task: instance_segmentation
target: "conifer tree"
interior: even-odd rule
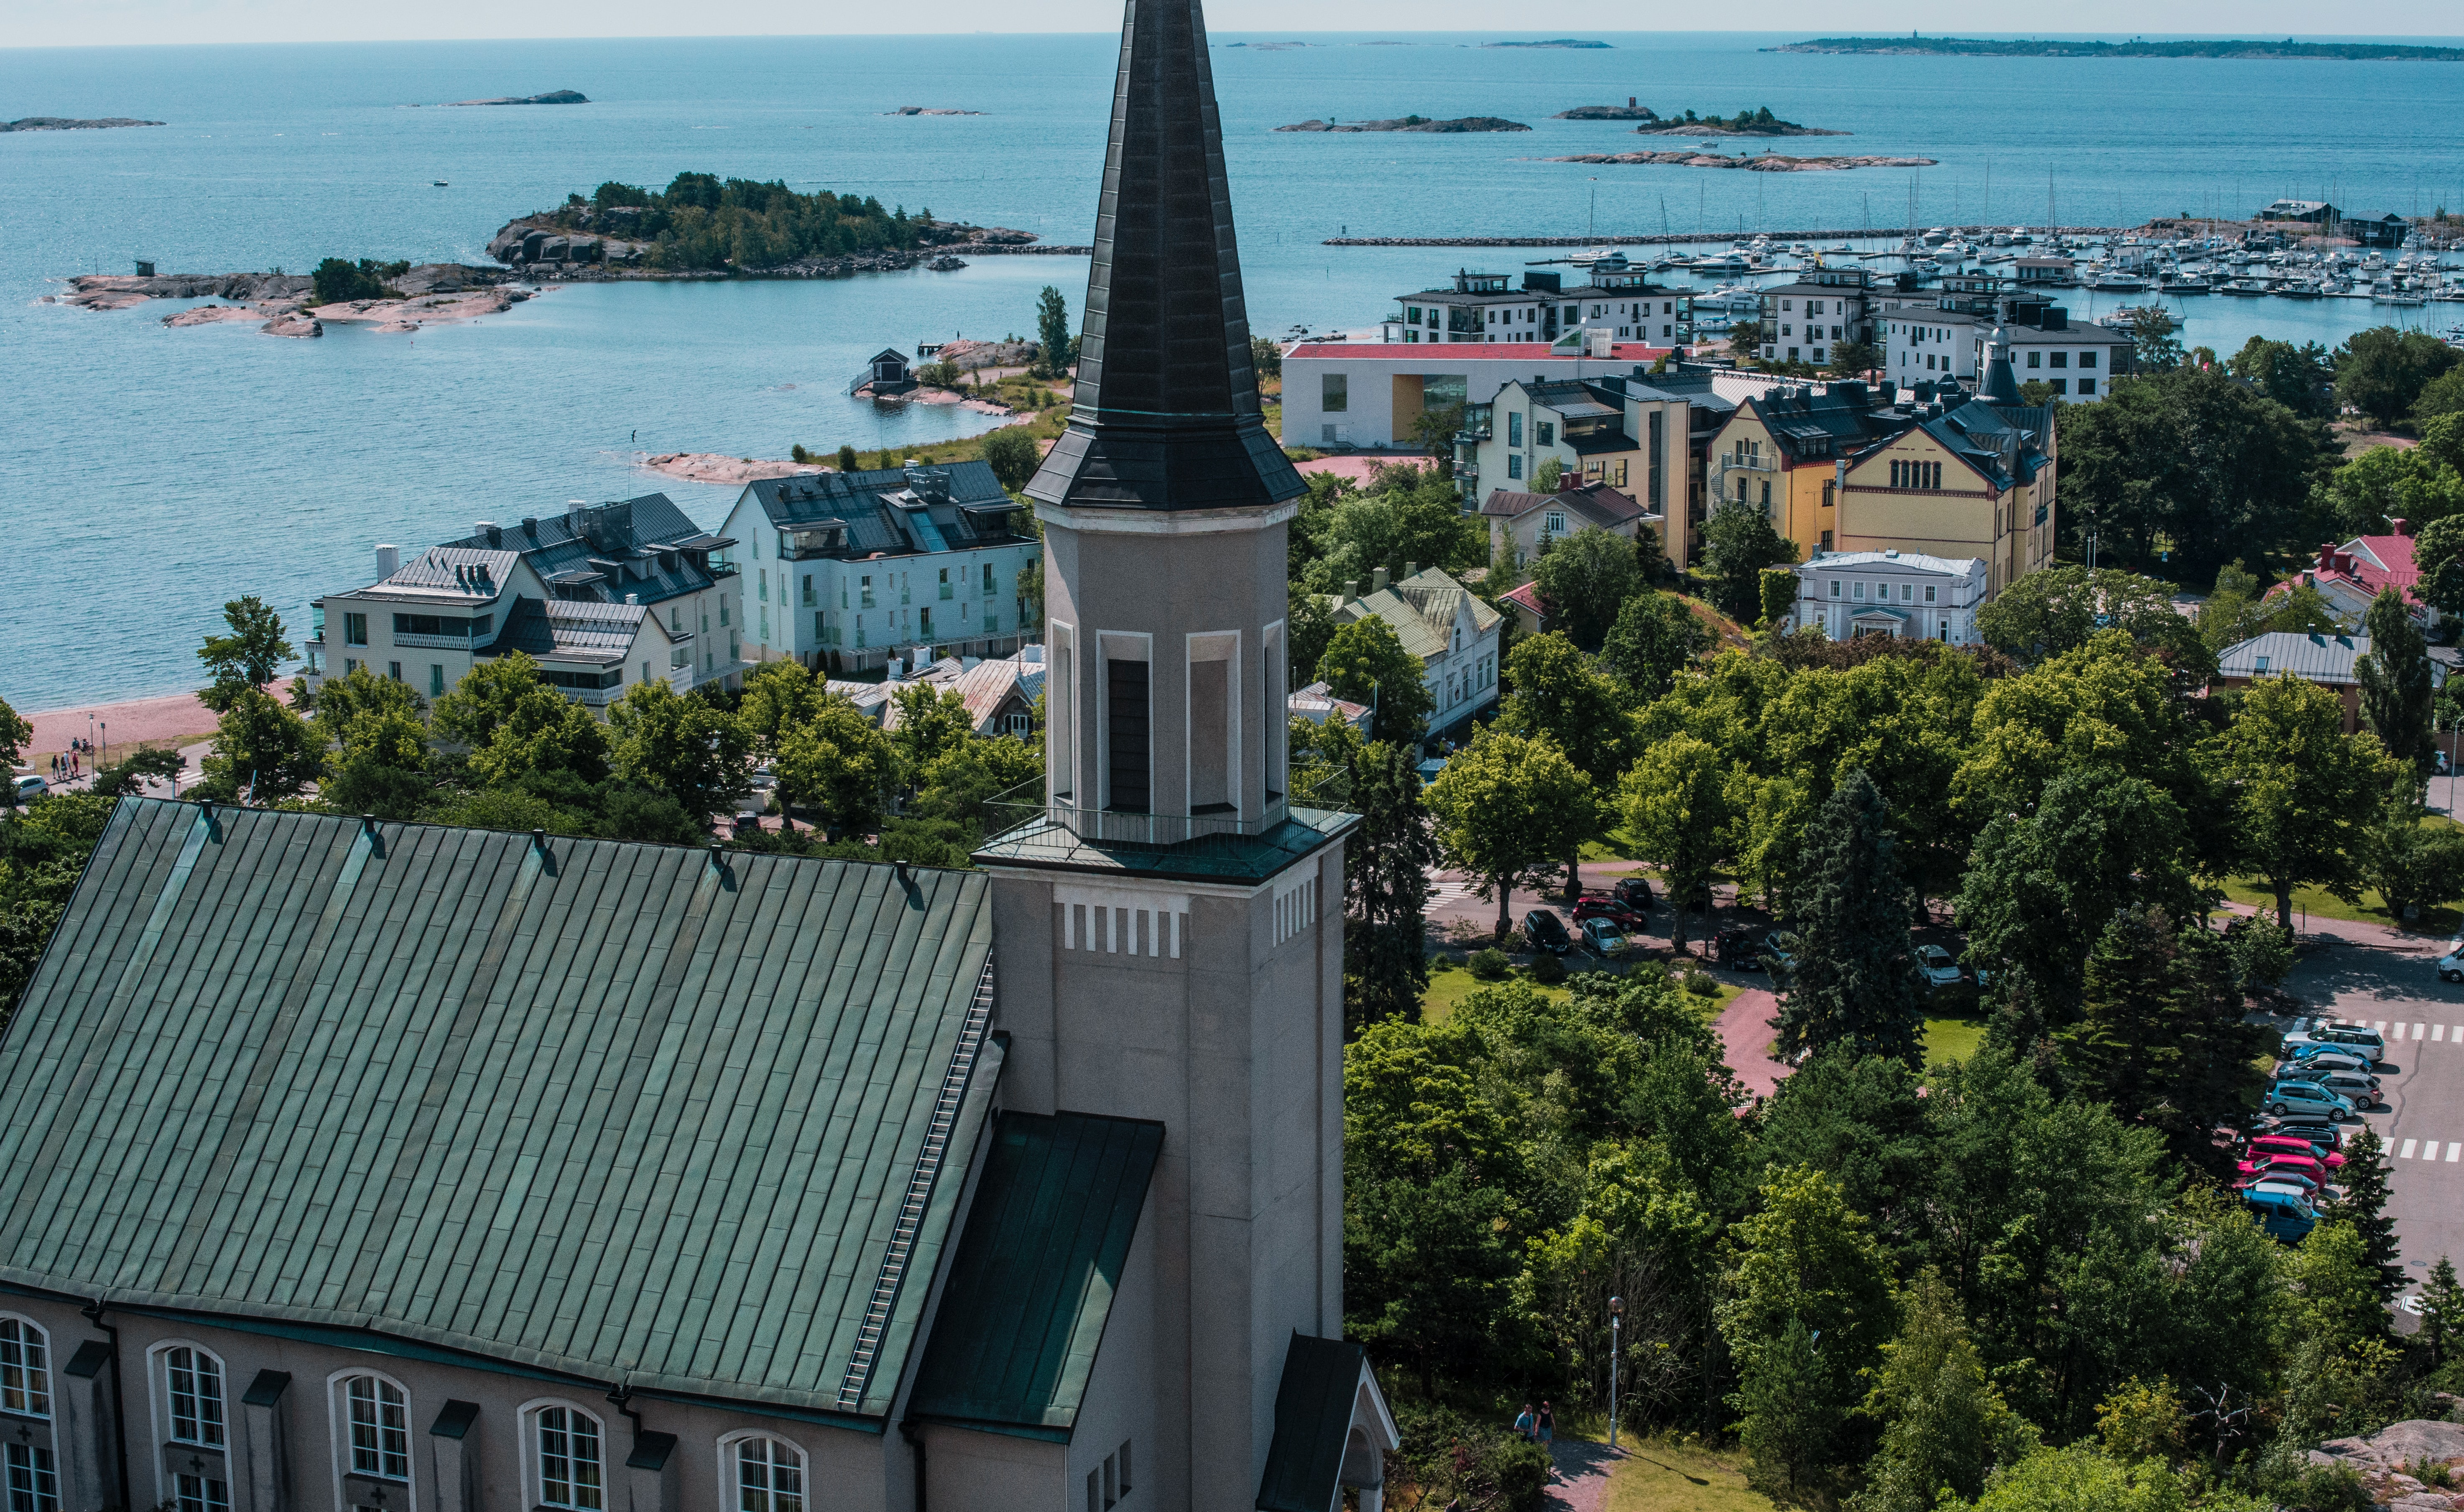
[[[2431,1348],[2432,1369],[2444,1366],[2449,1344],[2464,1326],[2464,1291],[2460,1291],[2456,1272],[2448,1255],[2441,1254],[2424,1286],[2421,1337]]]
[[[1860,768],[1845,775],[1806,830],[1793,938],[1783,942],[1793,953],[1790,992],[1780,1016],[1777,1050],[1782,1057],[1840,1043],[1859,1055],[1877,1055],[1920,1065],[1925,983],[1916,966],[1908,929],[1913,903],[1895,856],[1886,807],[1878,788]]]
[[[2134,906],[2117,914],[2099,938],[2086,965],[2079,1021],[2057,1035],[2064,1081],[2107,1103],[2123,1121],[2145,1123],[2163,1131],[2182,1160],[2219,1172],[2224,1154],[2213,1145],[2212,1130],[2246,1105],[2257,1077],[2252,1059],[2258,1052],[2257,1032],[2241,1022],[2242,1003],[2232,960],[2220,937],[2200,926],[2175,931],[2160,911]]]
[[[2392,1301],[2406,1283],[2395,1229],[2395,1219],[2385,1212],[2389,1194],[2384,1146],[2376,1130],[2366,1125],[2343,1146],[2342,1194],[2322,1206],[2321,1221],[2349,1224],[2360,1237],[2363,1261],[2383,1303]]]
[[[1354,1028],[1392,1017],[1417,1022],[1428,981],[1424,915],[1429,892],[1428,871],[1439,860],[1433,821],[1421,799],[1420,782],[1408,747],[1377,743],[1354,748],[1349,762],[1353,803],[1363,819],[1346,853],[1346,1000],[1349,1019]]]
[[[2410,766],[2417,781],[2429,776],[2434,759],[2431,728],[2431,668],[2423,636],[2413,623],[2399,589],[2390,587],[2381,590],[2365,617],[2365,630],[2370,640],[2370,650],[2356,666],[2364,719],[2391,756]]]

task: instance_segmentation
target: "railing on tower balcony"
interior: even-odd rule
[[[1351,811],[1349,774],[1341,768],[1310,768],[1291,773],[1292,793],[1269,793],[1263,813],[1249,818],[1231,813],[1177,815],[1088,808],[1047,800],[1041,778],[1004,791],[985,802],[988,843],[1039,826],[1065,829],[1081,840],[1107,844],[1163,848],[1248,838],[1265,834],[1287,822],[1293,808],[1344,812]]]

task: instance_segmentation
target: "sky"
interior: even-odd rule
[[[594,0],[590,5],[505,5],[502,0],[427,0],[416,6],[335,4],[333,0],[0,0],[0,38],[9,48],[102,45],[551,37],[718,36],[1109,32],[1120,25],[1118,0],[1046,0],[1025,7],[1009,0],[938,0],[931,6],[867,6],[807,0]],[[2075,0],[2058,13],[2068,34],[2311,37],[2323,13],[2309,0]],[[1501,12],[1479,0],[1356,0],[1331,15],[1318,0],[1220,0],[1206,8],[1211,32],[1496,32]],[[1979,20],[1972,0],[1769,0],[1751,12],[1756,29],[1805,35],[1868,34],[1908,29],[1971,35]],[[2459,31],[2453,0],[2388,0],[2368,10],[2374,35],[2409,39],[2453,36]],[[1709,13],[1678,8],[1661,13],[1690,24],[1652,29],[1647,15],[1620,12],[1615,30],[1699,31]],[[1581,8],[1570,8],[1533,37],[1579,33]]]

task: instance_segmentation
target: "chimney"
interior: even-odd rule
[[[375,550],[377,579],[381,581],[387,580],[400,570],[400,554],[398,546],[391,544],[378,544]]]
[[[1382,565],[1373,570],[1371,588],[1372,594],[1384,590],[1388,584],[1388,572]]]
[[[1358,599],[1359,580],[1347,580],[1343,585],[1340,603],[1347,604]]]
[[[476,523],[476,533],[485,538],[491,546],[500,545],[501,541],[501,532],[495,522],[481,521]]]
[[[1407,561],[1402,574],[1406,580],[1416,577],[1419,571],[1418,563],[1413,561]]]
[[[627,593],[626,597],[626,603],[630,606],[638,606],[640,603],[640,597],[638,593]]]
[[[1629,97],[1628,103],[1628,109],[1635,108],[1637,104],[1637,97]]]
[[[2333,543],[2325,543],[2321,547],[2318,561],[2318,571],[2332,573],[2336,570],[2336,549]]]
[[[2409,520],[2403,518],[2395,518],[2390,521],[2392,533],[2398,537],[2410,537],[2413,534],[2413,527]]]

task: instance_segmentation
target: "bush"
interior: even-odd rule
[[[355,264],[344,259],[329,257],[322,260],[313,274],[313,303],[319,305],[355,300],[366,300],[401,296],[384,283],[385,276],[398,276],[408,270],[407,264],[379,264],[370,259],[361,259]]]
[[[1476,1422],[1443,1407],[1409,1402],[1395,1405],[1399,1445],[1387,1458],[1387,1480],[1418,1488],[1418,1505],[1434,1508],[1452,1507],[1459,1512],[1538,1512],[1545,1502],[1551,1467],[1548,1451],[1501,1428]]]
[[[1511,962],[1504,952],[1493,946],[1475,953],[1469,956],[1465,966],[1478,980],[1492,982],[1505,979],[1510,974]]]
[[[1023,427],[1012,426],[996,429],[985,437],[981,445],[982,456],[1002,487],[1014,493],[1031,479],[1041,461],[1043,449]]]
[[[1554,985],[1562,983],[1566,979],[1568,972],[1563,960],[1553,953],[1544,950],[1536,953],[1529,969],[1529,975],[1532,980],[1544,985]]]
[[[851,472],[859,470],[859,460],[855,449],[849,445],[842,444],[837,452],[837,468],[842,472]]]
[[[1717,997],[1720,983],[1708,973],[1699,969],[1689,969],[1683,977],[1682,984],[1683,990],[1690,995],[1705,997]]]

